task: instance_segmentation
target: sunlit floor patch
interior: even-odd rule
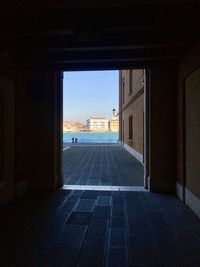
[[[65,185],[64,184],[63,189],[74,190],[89,190],[106,191],[136,191],[149,192],[144,187],[140,186],[107,186],[85,185]]]
[[[65,185],[88,186],[92,186],[93,189],[97,186],[109,186],[106,188],[131,187],[144,187],[144,167],[142,163],[141,163],[121,146],[119,145],[86,145],[80,146],[75,144],[65,151],[63,151],[63,167],[64,183]]]
[[[64,148],[63,146],[63,151],[64,151],[70,148],[69,146],[65,146]]]

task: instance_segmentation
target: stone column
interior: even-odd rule
[[[174,192],[175,188],[176,172],[176,71],[174,67],[170,65],[166,66],[157,66],[150,69],[149,104],[149,152],[149,168],[148,187],[151,192]]]
[[[57,79],[55,94],[56,103],[55,104],[55,114],[56,112],[55,121],[55,131],[56,138],[54,154],[55,154],[56,165],[55,182],[55,186],[58,187],[64,186],[63,185],[64,180],[63,175],[63,72],[56,72],[56,81]]]

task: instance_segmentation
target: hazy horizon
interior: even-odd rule
[[[118,91],[119,71],[118,70],[114,71],[92,71],[70,72],[64,72],[63,89],[63,122],[80,122],[85,124],[87,119],[91,117],[104,117],[110,119],[112,115],[112,109],[115,108],[118,113]]]

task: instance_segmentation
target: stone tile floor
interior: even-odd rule
[[[117,144],[115,145],[83,145],[77,144],[64,151],[63,152],[63,164],[64,180],[64,184],[71,185],[92,185],[115,186],[144,186],[144,169],[142,164],[125,150],[124,148]]]
[[[122,192],[100,191],[77,191],[59,190],[55,192],[40,192],[30,193],[5,207],[0,208],[0,267],[59,267],[63,266],[70,267],[131,267],[135,266],[146,267],[160,266],[167,267],[200,267],[200,219],[186,206],[175,197],[170,195],[155,194],[147,192]]]

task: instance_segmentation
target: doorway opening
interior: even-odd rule
[[[63,170],[64,188],[72,189],[95,190],[144,190],[144,95],[145,73],[143,69],[130,69],[126,70],[100,71],[64,72],[63,93]]]

